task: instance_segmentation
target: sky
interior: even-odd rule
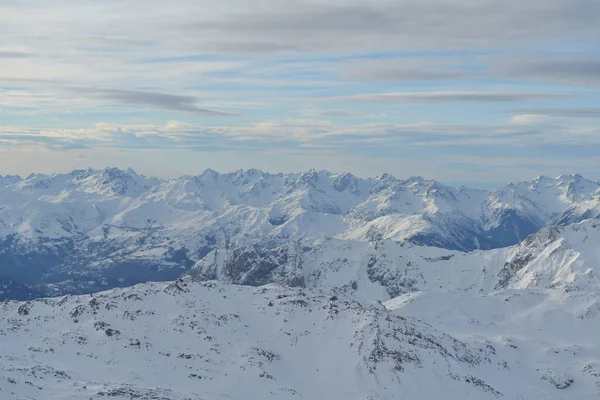
[[[81,168],[130,167],[141,173],[163,177],[200,173],[208,167],[221,172],[255,168],[271,172],[305,171],[312,168],[370,176],[389,173],[401,178],[417,175],[450,183],[484,186],[576,172],[600,181],[600,1],[596,0],[371,0],[263,0],[245,1],[169,0],[1,0],[0,5],[0,175],[63,172]]]

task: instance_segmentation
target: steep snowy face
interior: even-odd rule
[[[522,240],[527,236],[548,225],[578,222],[598,214],[599,203],[593,201],[595,192],[600,187],[600,183],[585,179],[579,175],[562,175],[554,179],[542,176],[531,182],[524,182],[508,185],[490,192],[483,208],[483,219],[487,231],[496,236],[498,243],[513,244]]]
[[[421,291],[457,291],[469,293],[486,294],[505,288],[520,289],[543,289],[558,288],[567,290],[600,289],[600,251],[597,245],[600,241],[600,223],[594,220],[587,220],[580,223],[562,227],[550,227],[528,237],[517,246],[494,250],[467,253],[386,240],[370,242],[330,239],[315,243],[294,243],[264,247],[236,245],[216,250],[200,261],[187,274],[197,281],[216,280],[236,284],[258,286],[270,283],[324,290],[330,290],[357,298],[385,300],[404,294]]]
[[[254,288],[213,283],[198,284],[180,280],[169,284],[148,283],[127,289],[117,289],[92,296],[73,296],[24,302],[6,302],[0,305],[2,318],[0,350],[0,396],[8,400],[30,398],[65,399],[141,398],[172,399],[252,398],[271,399],[321,398],[334,399],[390,399],[405,398],[490,399],[503,398],[540,399],[567,399],[568,394],[587,394],[583,391],[564,393],[542,379],[530,379],[537,373],[530,362],[522,363],[507,351],[504,344],[470,338],[466,341],[441,333],[419,320],[389,311],[379,303],[361,303],[347,298],[273,286]]]
[[[77,174],[73,182],[76,186],[76,190],[108,196],[113,196],[136,197],[145,192],[152,187],[157,185],[160,181],[155,178],[147,178],[139,175],[131,169],[124,171],[117,168],[107,168],[100,173],[93,173],[93,171],[83,171]]]
[[[22,179],[21,177],[13,175],[9,175],[5,176],[0,175],[0,187],[4,187],[6,186],[15,184],[21,181]]]
[[[51,175],[34,174],[25,179],[6,177],[0,181],[0,255],[6,262],[0,265],[0,274],[21,283],[35,286],[49,294],[83,293],[109,287],[153,280],[173,279],[213,250],[235,245],[271,248],[297,241],[306,242],[310,245],[332,238],[368,242],[390,239],[397,241],[461,251],[498,248],[516,244],[545,226],[574,223],[600,215],[599,184],[577,175],[565,175],[555,179],[540,177],[533,182],[513,184],[489,192],[462,187],[454,188],[418,177],[402,180],[387,175],[363,180],[350,174],[333,174],[326,171],[313,171],[297,174],[270,174],[255,170],[223,174],[208,170],[200,175],[167,180],[143,177],[132,170],[109,168],[101,171],[83,170]]]
[[[600,241],[600,226],[597,220],[587,220],[580,223],[561,227],[549,227],[529,237],[522,242],[509,257],[500,273],[500,280],[496,288],[503,288],[508,287],[521,289],[545,287],[559,287],[572,290],[588,287],[598,287],[600,283],[600,251],[597,246]]]

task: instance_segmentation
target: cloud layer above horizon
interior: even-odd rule
[[[208,167],[223,171],[256,167],[271,171],[318,169],[349,170],[362,176],[390,172],[399,176],[420,175],[450,182],[489,184],[539,175],[578,172],[600,180],[600,30],[597,26],[600,2],[593,0],[524,0],[515,5],[498,0],[377,0],[369,2],[346,0],[323,2],[308,0],[251,2],[235,0],[224,2],[180,0],[73,1],[5,0],[0,6],[0,174],[62,171],[80,167],[131,166],[144,172],[164,176],[197,172]]]

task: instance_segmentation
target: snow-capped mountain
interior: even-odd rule
[[[297,241],[309,246],[331,239],[371,242],[390,240],[460,251],[485,250],[514,245],[546,226],[571,224],[600,215],[600,184],[577,175],[563,175],[556,178],[541,177],[532,182],[512,184],[490,191],[451,187],[417,177],[403,180],[387,175],[365,179],[348,174],[333,174],[325,171],[294,174],[270,174],[255,170],[223,174],[208,170],[199,175],[165,180],[144,177],[131,170],[108,168],[102,171],[84,170],[52,175],[34,174],[26,178],[4,177],[0,181],[0,275],[49,294],[85,293],[154,280],[174,279],[215,249],[229,247],[233,244],[271,249]]]
[[[257,288],[214,283],[191,283],[188,279],[169,283],[148,283],[125,289],[116,289],[90,296],[73,296],[24,302],[5,302],[0,307],[3,324],[0,328],[0,396],[4,399],[203,399],[227,398],[296,399],[490,399],[591,399],[598,395],[598,350],[590,351],[585,342],[572,346],[558,346],[551,335],[544,336],[549,342],[530,343],[531,336],[510,336],[517,321],[479,313],[480,320],[472,320],[477,332],[487,333],[492,319],[502,323],[502,336],[448,335],[411,316],[418,305],[418,297],[398,298],[386,304],[365,302],[298,289],[272,286]],[[512,309],[522,301],[517,294],[506,291],[487,301],[494,304],[491,310]],[[425,299],[422,304],[430,314],[460,303],[428,304]],[[598,328],[598,315],[593,315],[578,324],[586,328]],[[550,301],[540,297],[530,299],[529,306],[541,315],[538,305]],[[555,345],[542,351],[546,344]],[[552,322],[560,322],[560,314]],[[447,314],[439,325],[449,319]]]

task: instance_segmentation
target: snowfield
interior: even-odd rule
[[[4,399],[295,399],[299,398],[356,399],[573,399],[593,399],[599,394],[598,300],[553,292],[520,293],[510,290],[483,297],[446,293],[415,294],[395,299],[384,304],[358,302],[352,299],[299,289],[270,286],[256,288],[211,282],[195,283],[186,278],[169,284],[151,283],[91,295],[4,303],[1,308],[3,323],[0,333],[0,396]],[[597,311],[588,314],[583,308],[569,309],[571,304],[579,306],[584,302]],[[434,321],[434,327],[417,319],[414,315]],[[453,334],[442,333],[439,326]]]

